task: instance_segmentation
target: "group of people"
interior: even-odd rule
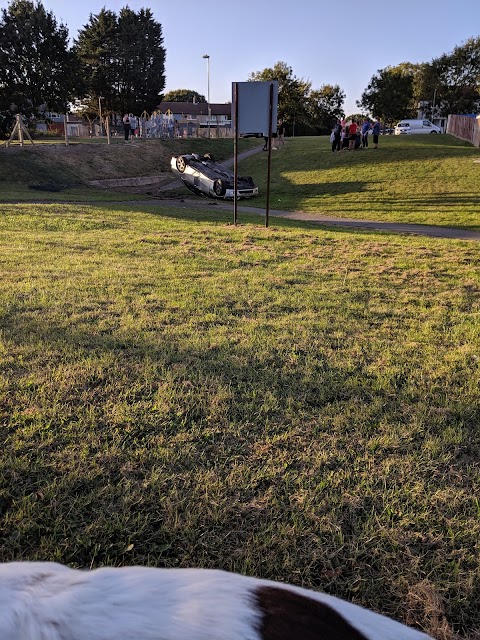
[[[365,118],[361,124],[357,123],[353,118],[348,125],[344,120],[338,119],[331,133],[332,152],[344,150],[353,150],[361,148],[368,148],[369,144],[368,140],[370,132],[373,134],[373,148],[378,148],[378,142],[381,126],[378,118],[372,122],[369,118]]]
[[[281,147],[285,147],[285,139],[284,141],[285,136],[286,128],[284,123],[282,119],[279,119],[277,126],[277,132],[272,134],[272,150],[280,149]],[[268,134],[266,137],[264,134],[264,145],[263,150],[266,151],[268,150]]]
[[[139,123],[138,119],[131,113],[130,114],[126,113],[123,117],[122,122],[123,122],[124,130],[125,142],[133,142],[134,137],[138,135],[139,131],[138,129]]]

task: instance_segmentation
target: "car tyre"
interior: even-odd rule
[[[208,160],[212,162],[215,162],[214,157],[211,153],[205,153],[203,157],[204,160]]]
[[[436,136],[437,132],[436,131],[432,131],[431,130],[430,135],[433,134],[435,134]]]
[[[176,166],[177,170],[181,173],[184,173],[186,169],[186,162],[183,156],[178,156],[176,160]]]
[[[223,180],[219,178],[214,181],[213,190],[216,196],[221,197],[225,195],[226,191],[226,186]]]

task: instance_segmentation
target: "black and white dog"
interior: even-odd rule
[[[427,640],[428,636],[385,617],[326,594],[278,583],[215,570],[189,569],[160,569],[140,567],[104,568],[91,571],[74,570],[55,563],[12,562],[0,565],[0,640],[413,640]]]

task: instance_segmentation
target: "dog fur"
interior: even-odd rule
[[[159,569],[142,567],[104,568],[88,571],[74,570],[60,564],[45,562],[13,562],[0,565],[0,640],[427,640],[428,636],[385,617],[332,596],[288,585],[215,570],[197,569]]]

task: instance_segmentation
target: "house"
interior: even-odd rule
[[[159,104],[156,109],[164,114],[168,112],[173,115],[173,119],[179,123],[183,123],[194,122],[201,127],[206,127],[208,124],[208,109],[210,109],[210,126],[215,127],[219,126],[224,127],[231,127],[231,103],[211,103],[209,106],[207,103],[177,102],[164,101]]]
[[[39,123],[36,130],[53,132],[63,136],[65,133],[65,115],[51,112],[45,112],[45,118],[50,122],[46,123]],[[84,119],[72,113],[67,113],[67,133],[69,137],[88,137],[89,133],[89,128]]]

